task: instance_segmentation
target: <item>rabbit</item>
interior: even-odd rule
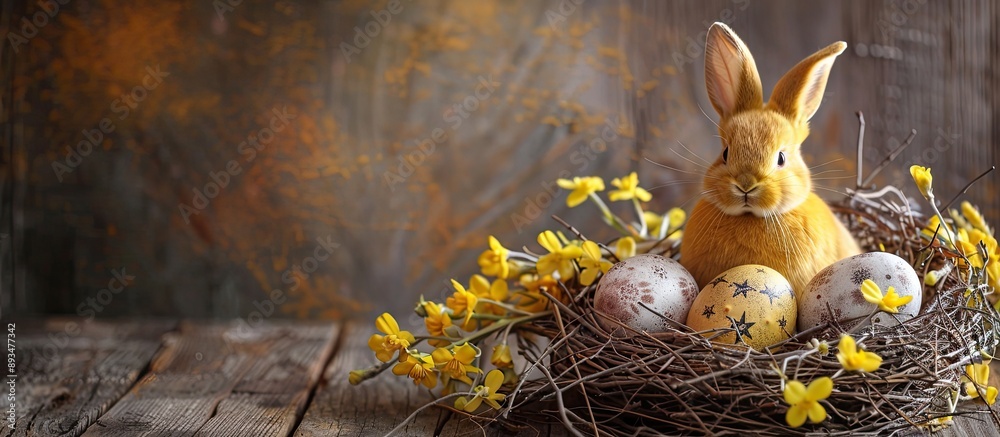
[[[701,198],[692,210],[680,249],[680,262],[694,277],[700,287],[704,287],[718,275],[733,267],[748,264],[761,264],[777,270],[788,280],[799,300],[808,283],[817,272],[836,261],[860,253],[858,244],[824,201],[812,192],[810,171],[802,157],[800,147],[809,133],[808,122],[820,105],[834,59],[847,48],[844,42],[833,43],[798,63],[778,81],[768,102],[764,104],[761,84],[753,58],[747,47],[727,25],[716,22],[708,30],[705,54],[705,75],[709,98],[720,118],[718,129],[722,142],[722,151],[705,172]]]

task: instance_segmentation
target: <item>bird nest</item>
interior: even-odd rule
[[[499,419],[508,426],[516,427],[539,420],[559,420],[572,432],[598,435],[697,434],[742,434],[750,430],[759,435],[821,432],[835,434],[870,432],[880,435],[914,427],[936,430],[955,416],[975,414],[1000,425],[1000,417],[981,403],[958,402],[967,392],[966,366],[980,362],[1000,344],[1000,316],[987,298],[993,289],[962,267],[962,254],[948,249],[936,238],[920,238],[920,214],[912,210],[902,193],[890,187],[877,193],[857,191],[842,204],[834,206],[865,251],[887,251],[909,261],[922,281],[929,272],[943,273],[953,262],[957,266],[924,290],[923,307],[917,316],[890,327],[870,321],[836,321],[807,330],[763,350],[719,344],[681,324],[659,333],[639,332],[621,324],[609,323],[594,310],[595,285],[566,290],[563,302],[553,298],[552,316],[517,327],[520,351],[529,363],[527,371],[542,376],[524,377],[508,398],[509,408]],[[831,376],[836,383],[830,396],[820,402],[828,414],[824,422],[791,429],[784,418],[789,407],[782,392],[789,381],[810,381]],[[875,372],[845,372],[837,357],[837,341],[847,332],[884,360]],[[678,244],[653,251],[676,259]]]

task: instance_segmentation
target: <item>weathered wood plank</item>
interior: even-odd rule
[[[3,426],[0,436],[20,436],[79,435],[124,394],[140,376],[161,345],[161,335],[176,326],[176,322],[160,320],[126,321],[109,322],[101,321],[84,322],[67,318],[15,321],[15,355],[17,376],[16,385],[16,423],[14,429]]]
[[[251,329],[245,324],[237,322],[220,324],[183,323],[178,333],[166,335],[164,348],[154,359],[147,374],[113,407],[85,432],[85,436],[188,435],[235,436],[285,436],[291,433],[332,352],[339,331],[336,325],[304,322],[273,322]]]
[[[407,380],[390,374],[381,375],[356,386],[349,385],[348,374],[350,370],[364,368],[378,362],[366,344],[371,330],[351,327],[345,329],[343,343],[327,370],[313,400],[295,433],[295,437],[334,436],[373,436],[384,435],[398,425],[414,411],[433,399],[421,385],[419,389]],[[470,421],[450,420],[442,430],[442,436],[542,436],[563,435],[561,425],[540,425],[536,429],[523,431],[517,434],[493,428],[484,428]],[[444,413],[442,409],[432,408],[423,412],[396,435],[434,435],[435,428]]]

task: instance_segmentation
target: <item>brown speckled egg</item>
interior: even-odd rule
[[[735,328],[745,344],[759,350],[788,338],[795,333],[797,310],[795,295],[788,281],[778,272],[763,265],[743,265],[727,270],[708,283],[698,295],[687,317],[687,325],[696,331],[705,331],[722,328]],[[713,342],[725,344],[742,344],[734,331],[714,338]],[[704,336],[711,337],[719,332],[705,332]]]
[[[640,254],[615,264],[601,279],[596,290],[594,301],[595,309],[604,315],[615,319],[637,330],[649,332],[662,332],[672,325],[641,305],[640,302],[652,310],[678,323],[684,323],[690,307],[698,292],[697,284],[691,274],[676,261],[659,255],[649,254]]]
[[[874,304],[866,301],[860,290],[861,284],[867,279],[872,279],[880,288],[884,295],[891,285],[899,296],[914,296],[910,302],[900,307],[898,314],[890,315],[883,312],[874,315],[872,320],[876,323],[888,326],[898,325],[897,319],[906,320],[915,316],[921,307],[922,301],[922,284],[912,266],[902,258],[886,252],[872,252],[856,255],[836,262],[817,273],[804,289],[799,300],[799,329],[803,330],[830,322],[831,317],[841,322],[851,319],[868,316],[878,307]],[[863,320],[843,325],[847,329],[851,329]]]

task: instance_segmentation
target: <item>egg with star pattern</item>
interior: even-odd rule
[[[797,310],[795,295],[789,282],[777,271],[763,265],[742,265],[727,270],[708,283],[697,296],[688,314],[687,325],[717,343],[744,345],[760,350],[786,339],[795,334]]]

